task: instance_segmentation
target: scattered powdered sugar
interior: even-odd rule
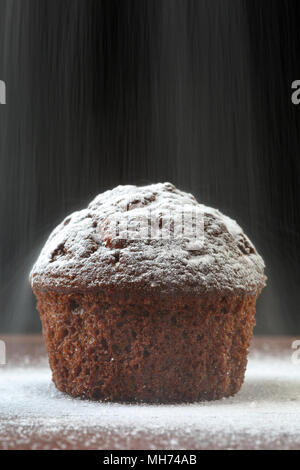
[[[73,399],[57,391],[51,381],[49,368],[42,364],[33,366],[29,363],[15,367],[1,367],[0,384],[0,448],[72,448],[135,449],[141,448],[152,449],[239,448],[300,448],[300,382],[299,367],[291,362],[290,356],[286,353],[282,356],[271,356],[266,353],[260,352],[250,356],[245,383],[239,393],[234,397],[218,401],[179,405],[137,405],[100,403]]]
[[[237,223],[216,210],[198,203],[193,196],[177,189],[170,183],[160,183],[142,187],[130,186],[119,186],[96,197],[86,209],[71,214],[52,232],[31,272],[31,282],[33,287],[62,287],[67,289],[90,288],[108,285],[125,286],[134,283],[150,288],[154,286],[161,288],[203,291],[217,290],[223,292],[238,290],[245,292],[255,292],[265,285],[264,262]],[[203,214],[203,239],[193,238],[190,234],[178,236],[182,220],[183,208],[187,206],[198,212]],[[161,236],[171,230],[172,237],[152,238],[146,226],[140,238],[128,237],[128,225],[135,235],[141,219],[150,214],[160,224],[156,229]],[[170,221],[164,225],[165,219]],[[115,238],[117,226],[118,233]]]

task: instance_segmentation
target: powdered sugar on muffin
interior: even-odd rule
[[[264,263],[253,245],[236,222],[218,211],[198,203],[192,195],[179,190],[169,183],[161,183],[140,187],[129,185],[117,187],[97,196],[89,205],[87,209],[75,212],[69,216],[52,232],[30,274],[33,288],[73,290],[102,288],[108,286],[122,288],[127,288],[132,283],[146,289],[158,289],[172,291],[190,290],[197,292],[258,292],[265,284]],[[178,229],[182,223],[183,207],[188,207],[203,215],[203,236],[198,238],[184,232],[180,237]],[[145,224],[140,232],[139,220],[149,220],[149,214],[157,222],[158,236],[154,238],[150,228]],[[132,231],[128,237],[128,225]]]

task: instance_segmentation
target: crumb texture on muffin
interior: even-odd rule
[[[188,402],[217,399],[235,394],[241,387],[247,362],[247,353],[255,320],[255,295],[217,297],[213,296],[200,297],[187,294],[174,302],[167,298],[145,297],[133,291],[119,293],[106,290],[102,292],[91,291],[84,294],[71,294],[51,292],[38,292],[37,297],[47,351],[54,381],[58,389],[71,395],[98,400],[133,402]]]
[[[218,211],[198,203],[194,196],[179,190],[169,183],[160,183],[141,187],[131,185],[119,186],[96,197],[87,208],[70,215],[52,232],[30,274],[32,287],[47,290],[60,289],[66,291],[97,289],[110,286],[126,289],[133,284],[140,289],[174,292],[186,291],[198,293],[255,293],[261,290],[265,284],[264,263],[253,245],[236,222]],[[203,212],[204,222],[204,243],[197,248],[197,240],[187,237],[164,239],[154,239],[145,237],[140,239],[130,239],[114,238],[112,228],[116,219],[122,228],[128,220],[136,220],[150,211],[157,217],[162,217],[166,214],[172,214],[173,225],[179,221],[182,215],[182,209],[185,205],[194,207]]]

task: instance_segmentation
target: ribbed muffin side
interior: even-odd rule
[[[139,295],[130,289],[125,292],[114,290],[95,290],[73,293],[35,289],[53,379],[58,389],[71,395],[99,400],[127,402],[186,402],[217,399],[235,394],[242,386],[247,360],[247,353],[255,323],[255,304],[259,291],[254,295],[224,296],[209,294],[203,297],[192,295],[170,297]]]

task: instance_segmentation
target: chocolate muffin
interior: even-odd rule
[[[265,284],[264,262],[237,223],[216,210],[198,203],[193,196],[177,189],[170,183],[143,186],[119,186],[96,197],[87,208],[70,215],[52,232],[31,272],[30,279],[36,298],[54,382],[58,389],[71,395],[99,400],[161,402],[186,402],[217,399],[235,394],[242,386],[247,360],[247,352],[255,323],[255,306],[257,298]]]

